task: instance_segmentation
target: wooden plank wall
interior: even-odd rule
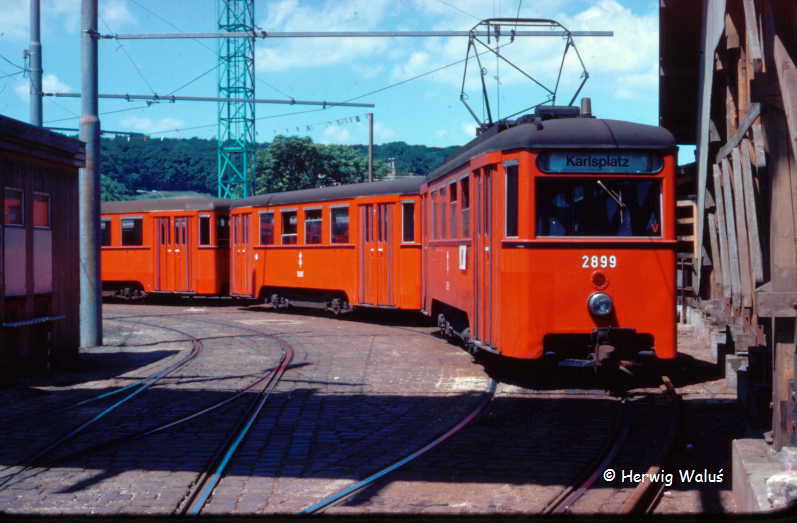
[[[745,354],[750,346],[765,346],[770,352],[773,370],[773,428],[776,446],[797,443],[794,414],[795,406],[789,399],[795,376],[795,320],[797,305],[797,65],[797,3],[774,0],[727,0],[725,16],[725,30],[715,56],[714,96],[711,115],[712,125],[720,135],[715,154],[709,155],[713,176],[709,181],[705,220],[706,249],[711,261],[712,272],[703,297],[723,306],[711,308],[727,324],[737,352]]]
[[[45,370],[48,363],[66,361],[77,356],[79,344],[79,275],[78,182],[78,169],[74,166],[65,165],[0,148],[0,196],[5,186],[24,190],[27,255],[27,295],[17,298],[5,298],[0,277],[0,323],[8,321],[22,321],[45,316],[65,316],[65,319],[26,327],[0,328],[4,372],[17,375],[23,373],[39,373]],[[36,296],[33,287],[33,265],[36,254],[33,250],[32,197],[34,192],[50,194],[50,216],[52,233],[53,277],[53,292]],[[10,318],[6,305],[14,305],[15,315]],[[3,248],[0,244],[0,256]]]

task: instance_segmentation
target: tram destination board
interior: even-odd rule
[[[546,151],[541,153],[538,158],[538,166],[542,172],[551,174],[570,173],[628,174],[654,174],[662,169],[662,159],[660,155],[652,152],[633,151],[608,153],[603,151]]]

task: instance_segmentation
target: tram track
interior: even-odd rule
[[[663,482],[654,482],[650,478],[658,477],[674,444],[680,418],[680,400],[668,376],[662,376],[661,394],[666,395],[670,402],[670,414],[666,439],[659,449],[653,464],[649,465],[642,475],[642,479],[625,498],[618,512],[620,514],[649,514],[653,512],[665,486]],[[623,411],[618,419],[610,445],[606,446],[594,463],[571,484],[566,487],[542,509],[542,514],[568,514],[595,484],[603,475],[619,458],[623,451],[632,445],[629,441],[629,433],[631,429],[631,418],[629,413],[628,401],[623,399]],[[614,489],[605,497],[608,499],[624,489]]]
[[[59,463],[81,457],[137,439],[156,434],[210,413],[235,401],[265,382],[264,389],[258,395],[269,394],[293,359],[293,350],[288,343],[272,334],[256,331],[235,325],[231,327],[255,333],[253,334],[226,336],[230,338],[239,338],[272,337],[277,341],[283,352],[278,365],[265,370],[262,376],[239,390],[229,397],[196,410],[187,415],[150,427],[146,429],[97,444],[48,461],[44,459],[51,453],[77,436],[90,426],[139,393],[154,386],[158,382],[196,358],[204,350],[203,338],[199,338],[179,329],[128,319],[118,318],[114,321],[124,321],[175,332],[186,336],[185,341],[191,341],[193,349],[189,356],[153,374],[128,385],[82,400],[58,409],[64,411],[83,406],[130,389],[134,391],[90,419],[14,466],[5,469],[17,468],[8,475],[0,477],[0,491],[14,482],[27,480]],[[224,337],[209,337],[216,340]]]

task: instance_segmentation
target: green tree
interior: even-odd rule
[[[132,196],[128,188],[123,184],[106,175],[102,174],[101,177],[101,201],[117,201],[130,199]]]
[[[260,194],[359,182],[367,180],[367,158],[349,146],[314,144],[309,137],[291,137],[277,136],[271,144],[256,153],[256,193]],[[374,162],[374,179],[383,178],[387,172],[387,166],[381,162]]]

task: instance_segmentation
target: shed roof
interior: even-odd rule
[[[24,122],[0,115],[0,152],[10,152],[35,157],[73,167],[83,167],[85,163],[85,144],[80,141]]]

